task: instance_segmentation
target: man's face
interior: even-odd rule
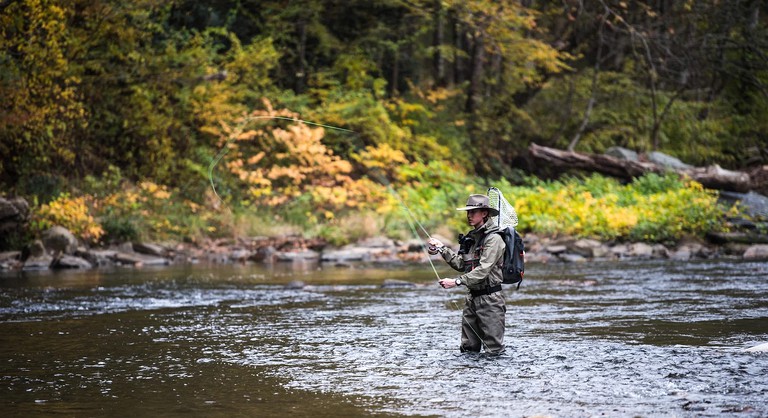
[[[484,221],[484,217],[488,215],[488,211],[483,209],[473,209],[467,211],[467,218],[468,224],[474,228],[476,228],[483,225]]]

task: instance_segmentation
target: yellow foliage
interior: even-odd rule
[[[41,206],[34,216],[33,224],[40,232],[54,226],[62,226],[83,240],[90,243],[97,242],[104,233],[103,229],[90,213],[88,202],[93,201],[92,196],[84,196],[72,198],[68,194],[64,194],[48,204]]]
[[[365,150],[357,154],[353,154],[352,158],[364,166],[368,171],[375,170],[379,171],[389,179],[393,178],[398,167],[409,163],[407,159],[402,151],[394,149],[389,144],[380,144],[376,146],[366,146]]]
[[[246,194],[252,198],[254,204],[275,207],[306,194],[316,209],[335,210],[362,206],[372,202],[366,189],[372,185],[349,176],[353,169],[352,164],[338,156],[322,142],[325,132],[324,128],[311,126],[298,120],[300,116],[287,110],[275,110],[269,101],[264,99],[264,110],[257,110],[230,123],[222,122],[219,133],[221,146],[229,149],[224,166],[229,172],[242,181]],[[406,162],[404,155],[386,146],[379,149],[367,149],[373,160],[378,158],[383,168],[386,158],[395,158],[387,164]],[[281,127],[286,123],[292,123],[286,127]]]

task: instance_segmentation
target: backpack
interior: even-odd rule
[[[502,266],[503,284],[513,284],[517,283],[517,290],[519,288],[524,276],[524,263],[525,253],[523,240],[514,228],[511,226],[497,232],[502,238],[506,244],[506,248],[504,253]]]

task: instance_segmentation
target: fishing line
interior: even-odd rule
[[[432,238],[431,236],[409,208],[399,197],[395,191],[391,188],[390,184],[386,179],[379,176],[375,174],[371,173],[373,177],[378,179],[386,188],[389,192],[399,203],[405,210],[410,219],[424,232],[428,239]],[[418,237],[418,233],[414,234]],[[423,244],[422,246],[426,248]],[[416,232],[414,229],[414,233]]]
[[[223,202],[223,200],[216,190],[213,178],[213,170],[215,167],[229,151],[229,144],[233,141],[240,135],[247,124],[255,120],[283,120],[292,121],[339,131],[357,134],[355,131],[348,129],[301,119],[281,116],[268,116],[250,116],[244,119],[230,135],[228,139],[211,162],[208,168],[208,174],[210,183],[213,191],[219,200]],[[427,230],[405,203],[393,189],[390,183],[387,179],[372,172],[368,174],[378,180],[396,200],[405,211],[407,223],[413,234],[419,241],[423,251],[438,281],[441,279],[429,253],[426,244],[422,242],[421,238],[416,229],[416,225],[425,234],[428,239],[432,238]],[[488,352],[488,347],[471,324],[462,316],[463,319]],[[457,311],[462,311],[453,300],[452,303]]]
[[[440,279],[441,279],[433,262],[425,244],[421,243],[420,239],[421,246],[426,255],[426,257],[439,283]],[[418,238],[420,238],[411,219],[407,217],[408,224],[413,234]],[[403,205],[403,206],[407,211],[407,206]],[[419,222],[415,219],[412,220],[417,223]],[[410,211],[407,212],[410,213]]]
[[[352,130],[331,125],[319,123],[291,117],[268,115],[263,115],[259,116],[248,116],[240,123],[230,135],[228,139],[217,154],[212,160],[208,168],[208,175],[212,190],[218,199],[222,202],[224,202],[222,198],[217,191],[213,177],[213,170],[228,152],[230,143],[235,140],[241,135],[247,124],[255,120],[283,120],[303,123],[309,125],[317,126],[328,129],[351,133],[357,135],[358,133]],[[438,281],[440,277],[428,251],[426,244],[423,243],[414,225],[414,224],[426,235],[427,239],[431,239],[432,237],[423,225],[391,186],[390,182],[384,177],[376,174],[371,171],[369,175],[378,180],[406,212],[406,219],[413,235],[420,241],[422,250],[426,255],[428,261]]]
[[[219,200],[223,202],[223,200],[217,192],[213,178],[213,170],[229,151],[229,144],[237,138],[243,131],[246,125],[255,120],[283,120],[301,123],[354,134],[358,135],[358,133],[352,130],[331,125],[319,123],[291,117],[267,115],[261,116],[250,116],[245,118],[230,135],[228,139],[217,154],[212,160],[208,168],[208,176],[213,191]],[[418,234],[411,224],[411,220],[420,228],[429,240],[432,237],[418,220],[410,209],[392,188],[389,182],[383,177],[375,174],[371,172],[370,175],[378,180],[405,210],[408,216],[409,226],[416,237],[420,238]],[[439,279],[435,268],[429,256],[428,258],[429,262]],[[422,243],[422,248],[428,255],[426,245]]]

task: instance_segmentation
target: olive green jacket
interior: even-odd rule
[[[496,233],[499,228],[490,221],[470,232],[466,235],[474,239],[474,243],[469,252],[470,258],[477,258],[476,253],[480,251],[479,265],[469,272],[457,277],[470,289],[478,290],[490,286],[502,284],[502,266],[504,253],[506,246],[501,236]],[[463,257],[446,246],[441,254],[444,260],[455,270],[463,272],[465,267],[465,261]],[[482,238],[486,234],[482,249],[477,248]]]

